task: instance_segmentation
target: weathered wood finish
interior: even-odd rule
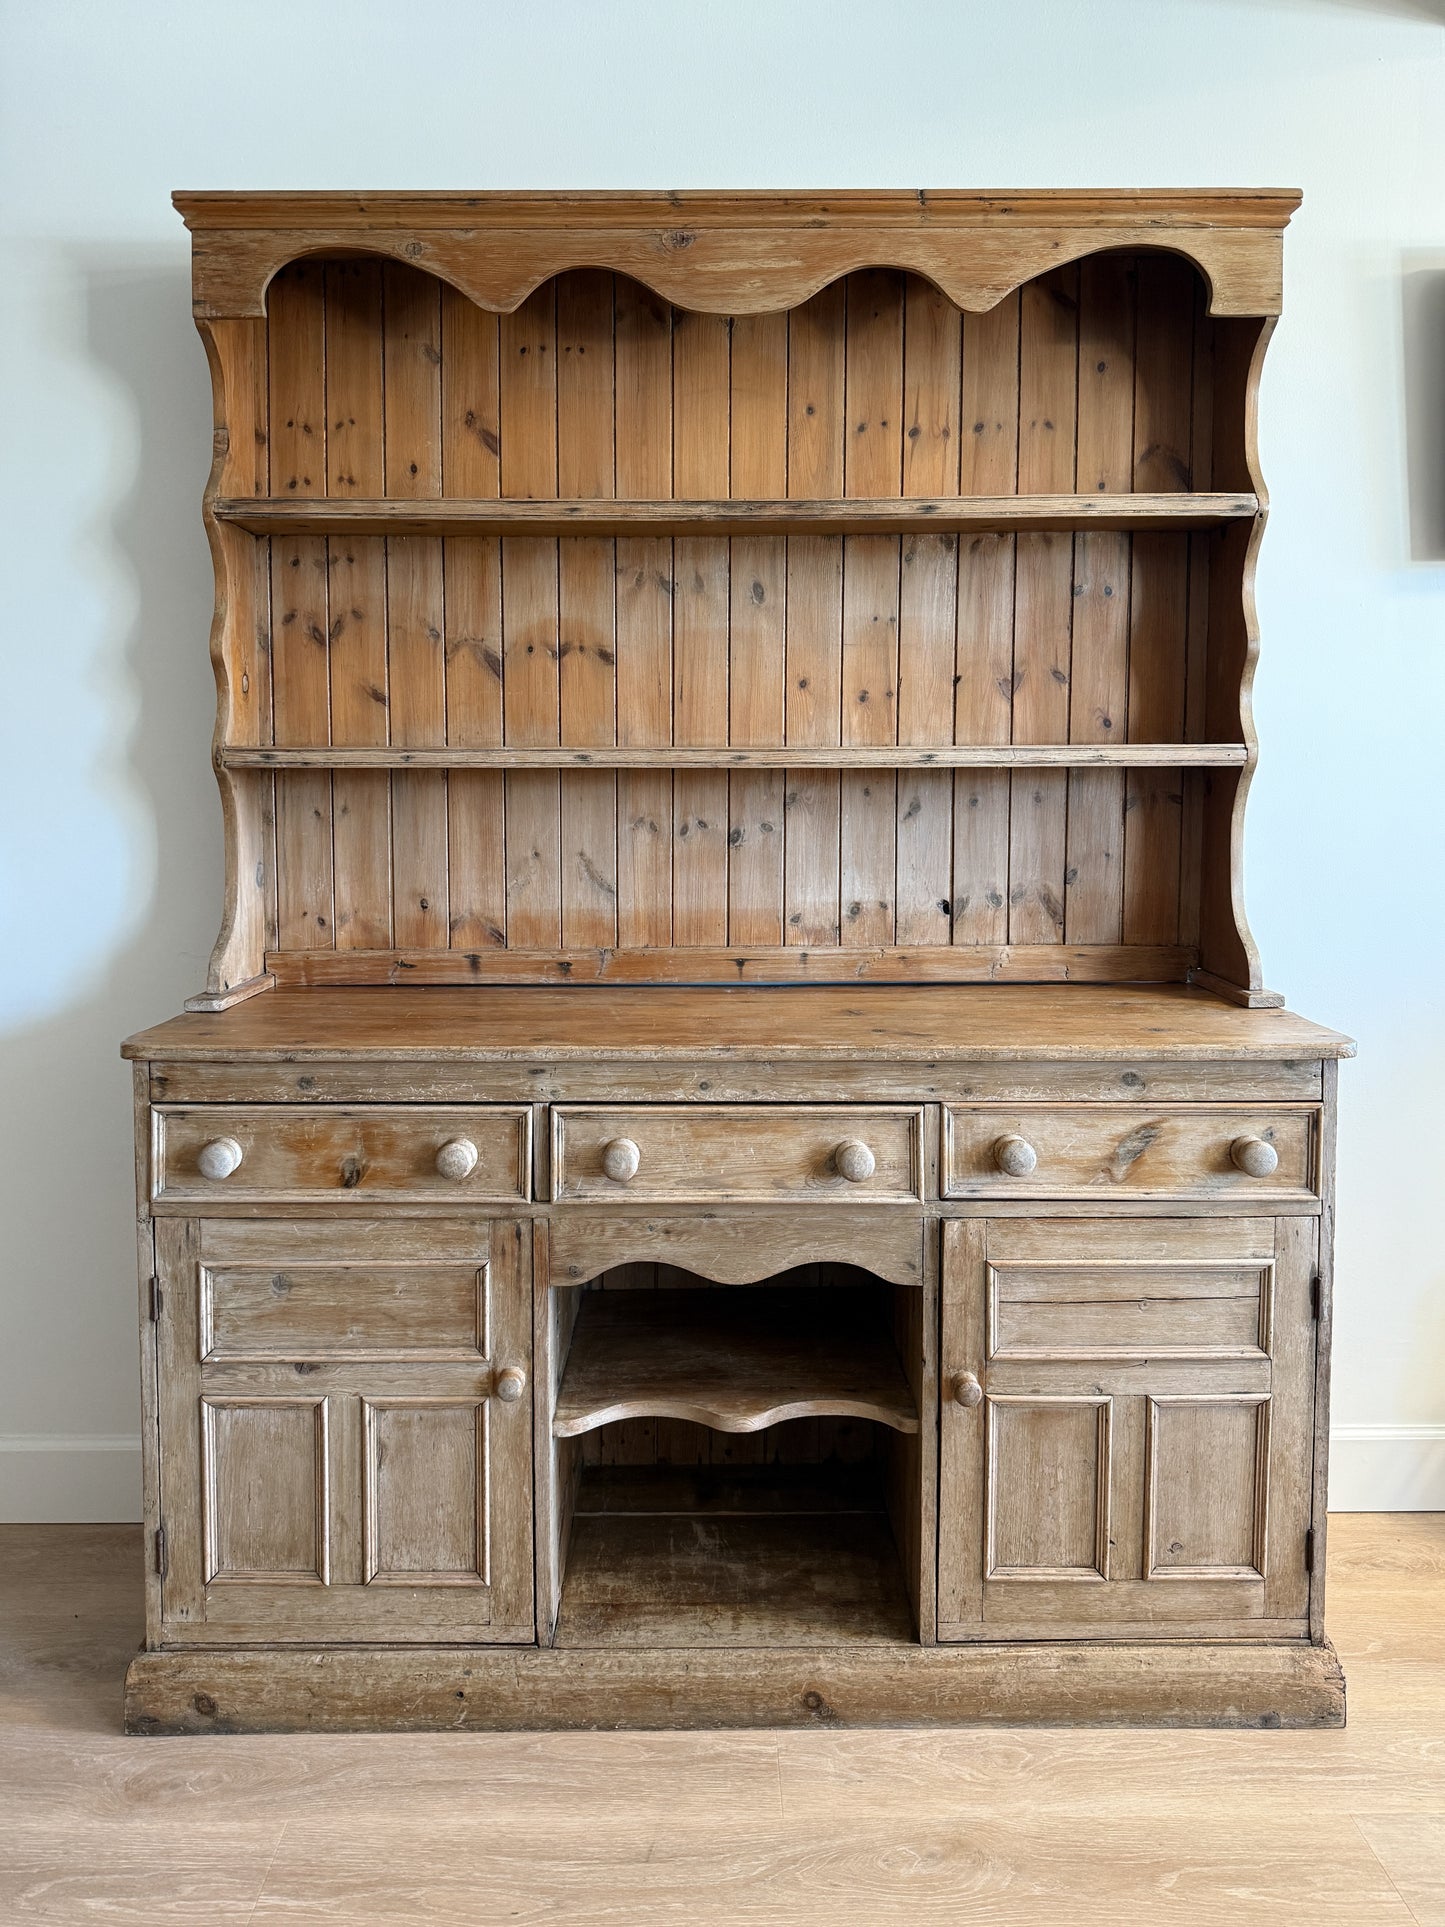
[[[127,1681],[132,1731],[1041,1720],[1338,1725],[1344,1685],[1324,1637],[1322,1579],[1335,1070],[1350,1041],[1287,1013],[1264,987],[1240,897],[1242,809],[1254,763],[1252,575],[1265,509],[1253,418],[1291,195],[185,196],[218,425],[205,513],[217,569],[215,758],[227,828],[227,909],[207,988],[186,1015],[134,1038],[147,1538],[147,1648]]]
[[[211,351],[219,441],[206,509],[218,571],[216,755],[229,835],[225,929],[203,1001],[216,1008],[269,982],[546,981],[555,975],[702,982],[834,977],[911,981],[1181,981],[1200,968],[1248,1004],[1266,998],[1239,896],[1241,812],[1254,752],[1247,705],[1255,643],[1249,588],[1263,504],[1252,416],[1289,194],[595,197],[178,196],[195,237],[198,309]]]

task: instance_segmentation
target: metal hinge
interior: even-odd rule
[[[1304,1566],[1307,1574],[1313,1575],[1315,1562],[1315,1534],[1313,1528],[1306,1530],[1304,1550]]]
[[[158,1276],[152,1276],[149,1281],[149,1317],[151,1322],[158,1323],[163,1312],[163,1290]]]
[[[1322,1279],[1320,1273],[1316,1272],[1312,1274],[1310,1286],[1312,1318],[1316,1322],[1320,1321],[1322,1304]]]
[[[154,1543],[155,1572],[164,1579],[168,1571],[168,1554],[166,1530],[163,1525],[155,1529]]]

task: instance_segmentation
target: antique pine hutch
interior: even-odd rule
[[[1241,902],[1241,818],[1253,767],[1254,563],[1265,515],[1254,416],[1292,192],[182,195],[217,417],[205,516],[216,567],[217,768],[226,826],[225,916],[205,993],[125,1048],[135,1067],[149,1593],[146,1642],[126,1684],[132,1731],[1003,1720],[1339,1724],[1345,1699],[1322,1617],[1332,1144],[1338,1036],[1285,1012],[1265,988]]]

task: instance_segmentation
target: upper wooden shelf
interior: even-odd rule
[[[1244,766],[1250,754],[1244,745],[1228,743],[1070,744],[776,746],[772,747],[620,746],[508,746],[492,748],[369,746],[221,746],[214,754],[219,768],[308,769],[714,769],[1095,768],[1170,769]]]
[[[749,535],[888,534],[933,530],[942,533],[1072,530],[1202,529],[1255,518],[1261,504],[1254,493],[1163,493],[1040,494],[935,498],[864,498],[821,500],[721,500],[270,498],[217,499],[212,508],[216,518],[258,535],[607,536],[645,533],[719,536]]]
[[[759,1286],[739,1289],[588,1292],[584,1297],[553,1417],[553,1436],[574,1437],[623,1418],[671,1416],[727,1432],[747,1433],[802,1416],[850,1416],[876,1421],[905,1434],[919,1431],[918,1410],[885,1326],[877,1294],[864,1288]]]

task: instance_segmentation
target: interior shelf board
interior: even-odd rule
[[[491,748],[410,748],[331,745],[292,747],[224,745],[215,753],[218,767],[233,769],[570,769],[733,769],[1075,768],[1168,769],[1244,766],[1249,756],[1245,745],[1228,743],[1078,744],[899,745],[779,747],[676,746],[620,747],[511,746]]]
[[[845,500],[717,500],[281,498],[220,498],[211,505],[216,518],[258,535],[455,535],[608,536],[648,531],[711,535],[894,534],[928,528],[944,533],[1086,529],[1201,529],[1255,518],[1260,508],[1254,493],[1099,492],[932,498],[856,498]]]
[[[910,1434],[919,1431],[918,1411],[873,1291],[832,1288],[758,1288],[585,1292],[551,1425],[554,1437],[576,1437],[617,1420],[652,1417],[679,1418],[725,1432],[750,1433],[790,1419],[817,1416],[858,1417]]]

